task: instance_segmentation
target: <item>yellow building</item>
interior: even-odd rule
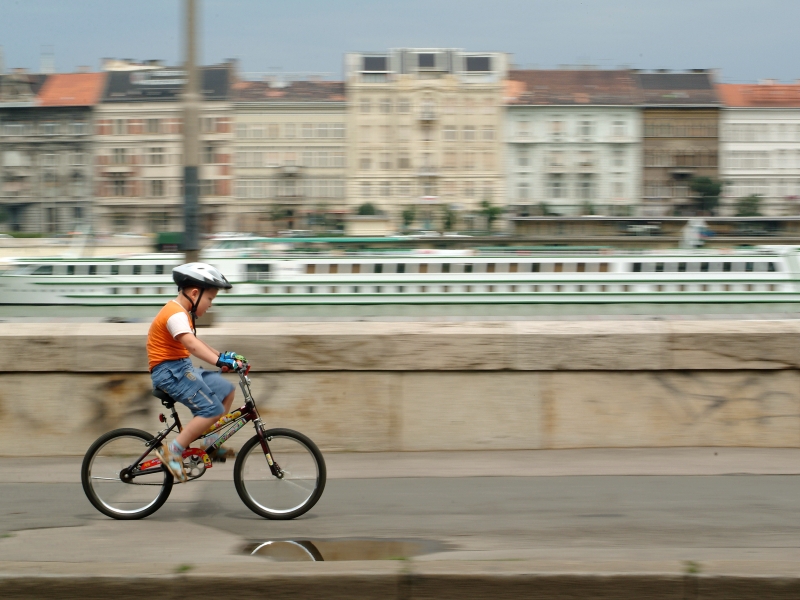
[[[503,122],[503,83],[507,70],[507,56],[501,53],[475,53],[446,49],[397,49],[382,53],[354,53],[346,55],[345,65],[349,132],[348,202],[352,212],[367,203],[390,215],[396,224],[433,229],[470,229],[483,226],[482,219],[476,218],[483,200],[495,204],[504,202],[501,130]]]

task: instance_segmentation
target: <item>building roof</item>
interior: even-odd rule
[[[633,78],[643,95],[644,105],[703,105],[716,106],[720,104],[710,72],[702,70],[688,72],[675,72],[633,73]]]
[[[800,83],[792,84],[780,84],[769,82],[757,84],[717,84],[717,91],[723,105],[730,107],[757,107],[772,108],[784,107],[788,108],[800,107]]]
[[[39,91],[36,100],[38,106],[52,107],[65,106],[92,106],[100,100],[104,89],[105,81],[105,73],[70,73],[68,74],[56,74],[49,76]]]
[[[232,85],[232,100],[240,102],[274,102],[278,103],[295,102],[346,102],[344,81],[295,81],[278,84],[266,81],[239,81]]]
[[[160,69],[107,72],[107,83],[102,103],[126,102],[174,102],[180,100],[184,90],[185,72],[179,67],[169,67]],[[230,90],[232,67],[227,65],[199,67],[201,78],[201,93],[204,100],[227,100]]]
[[[510,70],[506,86],[506,104],[517,105],[640,105],[640,94],[628,70],[594,70]]]
[[[0,104],[8,105],[15,104],[22,104],[33,105],[36,96],[48,77],[48,75],[40,74],[32,74],[16,69],[10,73],[4,74],[0,74]]]

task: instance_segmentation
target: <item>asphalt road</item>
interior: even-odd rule
[[[280,539],[370,538],[434,540],[443,546],[420,560],[538,560],[543,565],[635,565],[642,570],[665,564],[675,566],[690,561],[707,564],[769,565],[773,571],[795,570],[800,558],[800,478],[790,475],[478,477],[446,477],[347,479],[331,479],[319,504],[307,516],[288,522],[265,521],[250,512],[240,500],[222,468],[213,479],[176,487],[169,501],[158,513],[143,521],[121,523],[103,517],[86,501],[79,483],[4,482],[0,488],[0,562],[27,561],[140,561],[155,541],[163,554],[179,558],[202,547],[203,555],[236,562],[246,543]]]

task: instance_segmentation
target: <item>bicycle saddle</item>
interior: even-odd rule
[[[168,394],[162,390],[158,388],[154,388],[152,391],[152,395],[160,399],[162,403],[166,408],[170,409],[175,405],[175,400]]]

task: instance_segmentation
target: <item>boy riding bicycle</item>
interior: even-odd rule
[[[191,410],[193,417],[174,440],[155,451],[171,474],[180,481],[186,481],[187,475],[184,468],[182,454],[189,445],[212,426],[221,416],[229,412],[235,395],[235,386],[223,378],[220,372],[194,367],[189,358],[190,354],[227,372],[242,367],[247,359],[233,352],[218,352],[196,337],[195,320],[208,310],[220,289],[230,289],[233,285],[215,268],[205,263],[187,263],[173,269],[173,279],[178,287],[178,296],[164,306],[152,322],[148,333],[147,350],[152,381],[154,385]],[[233,451],[220,447],[213,458],[230,457]]]

